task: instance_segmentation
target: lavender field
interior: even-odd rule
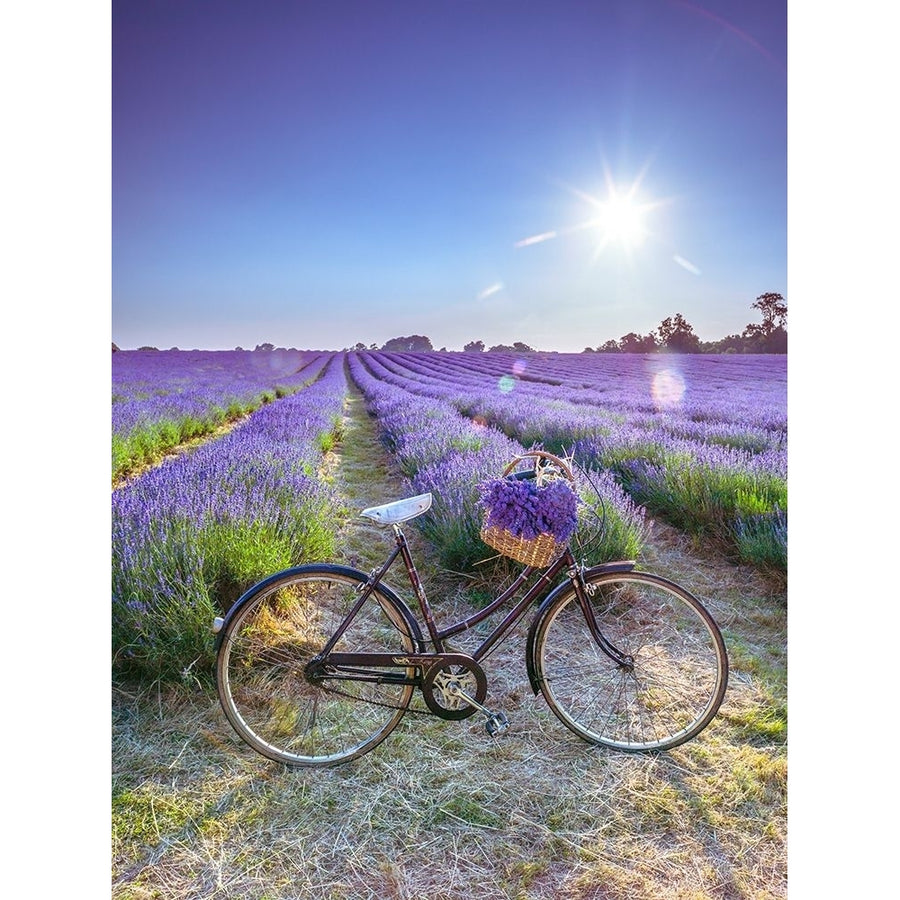
[[[488,458],[481,446],[493,446],[501,433],[521,447],[535,446],[574,457],[577,461],[611,476],[633,501],[668,518],[674,524],[732,547],[739,558],[774,571],[787,571],[787,452],[786,357],[774,356],[675,356],[615,354],[531,355],[526,358],[502,354],[405,354],[361,353],[353,371],[360,386],[376,381],[406,395],[406,405],[443,403],[458,413],[480,458]],[[399,443],[396,451],[404,458],[412,455]],[[466,440],[456,436],[456,447],[461,450]],[[421,427],[408,431],[419,436]]]
[[[786,369],[784,357],[577,354],[323,352],[281,357],[118,352],[113,434],[143,428],[233,407],[228,424],[171,444],[113,483],[112,504],[113,793],[112,812],[113,897],[124,900],[140,897],[405,898],[620,898],[782,900],[786,895],[786,514]],[[725,702],[708,729],[687,744],[657,756],[614,753],[571,738],[528,687],[519,633],[486,661],[490,703],[504,710],[513,724],[500,739],[488,738],[477,716],[459,723],[410,714],[376,752],[325,773],[285,771],[244,747],[230,728],[215,697],[212,623],[246,588],[270,573],[305,561],[328,560],[368,569],[384,558],[391,538],[356,515],[365,506],[431,490],[434,506],[408,530],[422,578],[439,617],[463,618],[518,567],[481,542],[480,485],[536,443],[572,460],[583,501],[571,546],[588,564],[621,557],[677,581],[700,597],[722,627],[732,667]],[[409,598],[400,574],[391,572],[392,585]]]
[[[265,405],[224,436],[167,461],[112,493],[113,652],[116,662],[126,670],[144,674],[177,671],[198,662],[210,663],[209,622],[248,586],[273,571],[301,561],[320,558],[333,553],[333,497],[317,474],[322,454],[339,435],[346,384],[340,355],[324,354],[298,373],[288,373],[296,383],[283,399]],[[185,396],[210,404],[233,393],[244,381],[242,368],[236,380],[228,381],[220,370],[213,385]],[[312,367],[314,381],[303,389],[297,378],[309,378]]]
[[[527,448],[536,446],[572,458],[581,473],[580,489],[590,501],[572,543],[590,562],[640,557],[648,513],[726,549],[734,558],[783,578],[787,560],[786,415],[786,362],[780,356],[440,353],[156,352],[114,353],[113,456],[126,460],[118,471],[178,445],[226,420],[243,421],[228,434],[177,456],[113,492],[113,627],[115,659],[132,668],[157,673],[209,661],[207,622],[252,583],[272,571],[304,561],[340,555],[333,541],[341,520],[319,468],[324,454],[339,440],[345,396],[359,390],[387,450],[403,477],[394,494],[432,491],[434,511],[417,522],[448,570],[463,571],[490,556],[479,537],[478,485]],[[603,509],[602,529],[590,510]]]
[[[119,351],[112,355],[112,472],[114,481],[143,464],[155,461],[166,451],[186,441],[209,433],[222,424],[252,412],[264,403],[288,395],[316,376],[328,355],[290,350],[266,352],[236,351]]]

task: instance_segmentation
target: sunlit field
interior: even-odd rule
[[[114,355],[113,456],[122,460],[112,493],[113,897],[427,898],[782,898],[786,896],[786,711],[787,442],[785,357],[742,355],[322,352],[161,353],[120,351]],[[294,770],[268,761],[240,743],[216,700],[212,625],[247,588],[273,572],[309,561],[339,562],[369,572],[390,550],[391,537],[357,516],[363,507],[431,491],[434,506],[406,529],[437,617],[463,618],[497,592],[518,568],[480,541],[479,485],[534,446],[570,460],[585,504],[571,546],[587,565],[623,558],[682,584],[702,600],[723,630],[732,670],[724,704],[710,726],[687,744],[659,755],[629,755],[583,743],[563,727],[527,682],[523,626],[487,662],[489,702],[505,711],[512,724],[508,732],[491,739],[478,716],[456,723],[412,713],[372,753],[330,770]],[[388,580],[409,602],[401,565]],[[207,417],[208,425],[180,430],[177,423]],[[463,653],[478,634],[460,636]]]

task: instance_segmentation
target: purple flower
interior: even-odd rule
[[[564,480],[557,480],[539,488],[533,480],[520,480],[501,478],[486,482],[481,485],[480,503],[487,511],[487,525],[508,531],[517,537],[532,540],[542,534],[551,534],[558,543],[566,543],[574,532],[578,522],[578,500],[574,492]]]

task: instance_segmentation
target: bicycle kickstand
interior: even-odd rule
[[[457,686],[445,688],[445,693],[455,697],[464,701],[478,710],[486,716],[485,727],[487,732],[490,736],[494,737],[506,730],[509,726],[509,722],[507,716],[501,711],[492,711],[478,702]]]

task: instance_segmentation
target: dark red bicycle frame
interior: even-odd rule
[[[412,666],[421,668],[436,664],[454,666],[453,656],[479,661],[485,658],[564,570],[574,588],[590,631],[601,650],[620,665],[629,665],[632,660],[609,643],[598,626],[585,586],[582,570],[569,548],[548,568],[470,656],[445,651],[445,641],[481,623],[514,597],[537,569],[527,565],[508,588],[485,607],[464,620],[440,630],[437,626],[405,537],[400,527],[393,525],[396,545],[381,568],[373,570],[357,601],[320,653],[308,664],[307,673],[321,677],[339,677],[351,680],[370,680],[419,685],[422,677],[409,678],[398,673],[371,672],[353,667],[371,666],[380,667]],[[434,651],[426,651],[420,629],[415,637],[420,643],[419,652],[411,654],[355,653],[331,652],[364,604],[370,597],[399,555],[403,560],[409,580],[417,599]],[[628,561],[611,563],[592,568],[590,572],[631,570],[635,563]],[[536,693],[538,688],[529,651],[528,660],[529,676]],[[411,618],[415,620],[407,605],[402,603]],[[339,676],[332,667],[339,667]],[[529,648],[533,637],[529,634]],[[556,590],[565,586],[562,582]]]

